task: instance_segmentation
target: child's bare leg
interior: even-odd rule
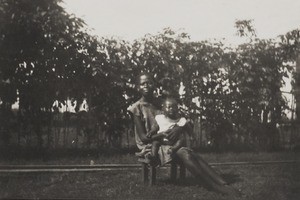
[[[160,145],[161,145],[159,141],[153,141],[151,144],[151,150],[146,152],[143,157],[144,157],[144,158],[143,162],[153,165],[158,165],[155,163],[159,163],[157,162],[158,160],[158,153]]]
[[[161,146],[161,142],[159,141],[153,141],[152,144],[151,155],[152,153],[153,158],[158,159],[158,155],[159,147]]]
[[[154,141],[152,142],[151,153],[145,155],[145,158],[147,159],[147,163],[148,162],[153,166],[155,166],[159,164],[158,152],[161,144],[159,141]]]

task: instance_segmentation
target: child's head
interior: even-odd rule
[[[138,80],[138,90],[143,96],[148,97],[146,96],[151,96],[153,95],[154,87],[154,83],[153,78],[150,74],[146,73],[143,73],[139,75]]]
[[[178,103],[176,99],[171,97],[166,98],[163,102],[163,106],[162,108],[164,115],[172,119],[176,119],[178,114]]]

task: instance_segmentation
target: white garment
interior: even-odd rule
[[[160,114],[155,116],[155,119],[159,127],[159,129],[158,133],[161,133],[173,128],[176,125],[182,127],[185,125],[187,120],[183,117],[174,120],[169,118],[162,114]]]

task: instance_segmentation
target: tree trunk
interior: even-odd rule
[[[80,122],[77,122],[76,129],[75,144],[75,148],[77,149],[78,148],[78,144],[79,136],[81,131],[81,127]],[[78,118],[78,113],[77,116]]]
[[[61,127],[58,123],[57,126],[55,128],[55,140],[54,138],[55,142],[55,145],[54,145],[57,149],[59,147],[59,143],[60,133]]]
[[[47,112],[48,112],[48,118],[49,116],[48,120],[47,135],[47,148],[49,149],[51,147],[52,139],[51,135],[52,131],[53,123],[53,118],[51,108],[49,108]]]
[[[130,147],[130,143],[129,136],[130,129],[128,128],[126,128],[126,133],[127,145],[127,149],[131,148]]]
[[[35,125],[36,127],[35,126],[35,130],[37,137],[37,145],[39,149],[41,149],[43,145],[42,132],[41,126],[39,123]]]
[[[262,120],[263,124],[267,124],[268,120],[269,109],[267,108],[266,107],[263,111],[263,122]]]

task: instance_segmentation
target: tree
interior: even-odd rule
[[[51,112],[52,106],[55,100],[59,100],[62,104],[68,96],[79,96],[83,97],[82,90],[78,90],[78,84],[75,80],[86,73],[83,72],[87,67],[86,60],[89,60],[89,55],[85,53],[89,45],[91,37],[83,31],[84,23],[81,19],[69,14],[60,6],[61,0],[45,0],[35,1],[27,0],[17,1],[1,0],[0,15],[1,22],[0,29],[1,36],[0,43],[1,87],[1,91],[10,91],[1,93],[2,106],[6,104],[12,105],[18,98],[19,102],[19,113],[23,120],[28,120],[28,122],[23,121],[24,126],[30,123],[34,124],[34,131],[38,137],[40,146],[42,145],[41,130],[42,122],[46,122],[50,119],[41,119],[42,112],[46,111]],[[74,94],[74,88],[76,88],[76,94]]]
[[[288,63],[295,63],[297,69],[293,71],[293,82],[292,82],[294,94],[296,99],[296,112],[297,118],[299,121],[300,111],[300,88],[299,90],[300,84],[300,74],[299,70],[300,56],[300,32],[299,28],[294,30],[290,31],[283,35],[280,35],[280,39],[281,39],[280,43],[282,54],[284,54],[285,62]]]

